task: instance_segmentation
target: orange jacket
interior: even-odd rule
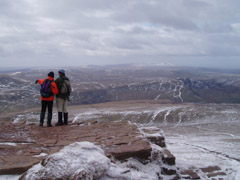
[[[53,78],[49,76],[46,78],[52,81],[51,84],[51,90],[53,94],[54,94],[53,96],[46,98],[45,98],[41,96],[41,100],[46,101],[53,101],[54,100],[54,96],[55,95],[58,94],[59,91],[58,90],[56,83],[54,82],[54,78]],[[38,82],[41,86],[45,80],[46,79],[39,79]]]

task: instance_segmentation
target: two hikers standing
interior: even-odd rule
[[[41,103],[40,124],[38,125],[43,126],[46,110],[47,106],[48,108],[47,127],[52,127],[51,123],[52,117],[52,112],[54,97],[55,94],[57,97],[56,103],[58,112],[58,121],[55,126],[67,125],[68,123],[67,100],[68,102],[71,91],[71,87],[69,79],[65,76],[65,72],[62,68],[58,73],[59,73],[59,79],[58,77],[54,83],[54,72],[49,72],[48,75],[47,79],[40,79],[35,81],[36,85],[38,82],[41,86],[40,92],[41,94]],[[62,118],[64,114],[64,122],[63,124]]]

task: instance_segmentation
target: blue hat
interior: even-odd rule
[[[61,69],[57,72],[64,74],[65,74],[65,70],[63,69]]]

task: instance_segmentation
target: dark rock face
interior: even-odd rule
[[[173,156],[171,152],[167,149],[164,149],[163,151],[163,155],[164,154],[162,159],[165,164],[171,165],[175,165],[175,158],[176,160],[175,156]]]
[[[150,135],[145,137],[151,142],[163,148],[166,147],[165,140],[166,139],[162,136],[158,136]]]
[[[166,168],[168,167],[162,167],[162,174],[167,175],[176,175],[177,172],[176,169]]]

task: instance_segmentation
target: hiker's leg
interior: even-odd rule
[[[58,122],[54,125],[57,126],[62,126],[63,125],[62,116],[62,112],[58,112]]]
[[[64,125],[68,125],[68,113],[64,113]]]
[[[64,100],[61,98],[56,98],[56,104],[58,113],[59,112],[63,112],[63,104]]]
[[[45,101],[41,101],[41,107],[40,120],[40,124],[38,125],[43,126],[45,115],[47,104],[47,102]]]
[[[52,113],[53,105],[53,101],[48,101],[48,113]]]
[[[56,103],[58,114],[58,123],[57,121],[56,126],[60,126],[63,125],[62,117],[63,107],[62,109],[63,105],[63,99],[59,98],[56,98]]]
[[[67,99],[65,99],[63,105],[64,119],[64,125],[68,125],[68,117],[67,104]]]
[[[67,108],[67,104],[68,100],[66,99],[64,99],[63,102],[63,112],[66,113],[68,112]]]
[[[51,123],[52,117],[52,111],[53,105],[53,101],[48,101],[48,116],[47,125],[48,127],[52,127]]]

